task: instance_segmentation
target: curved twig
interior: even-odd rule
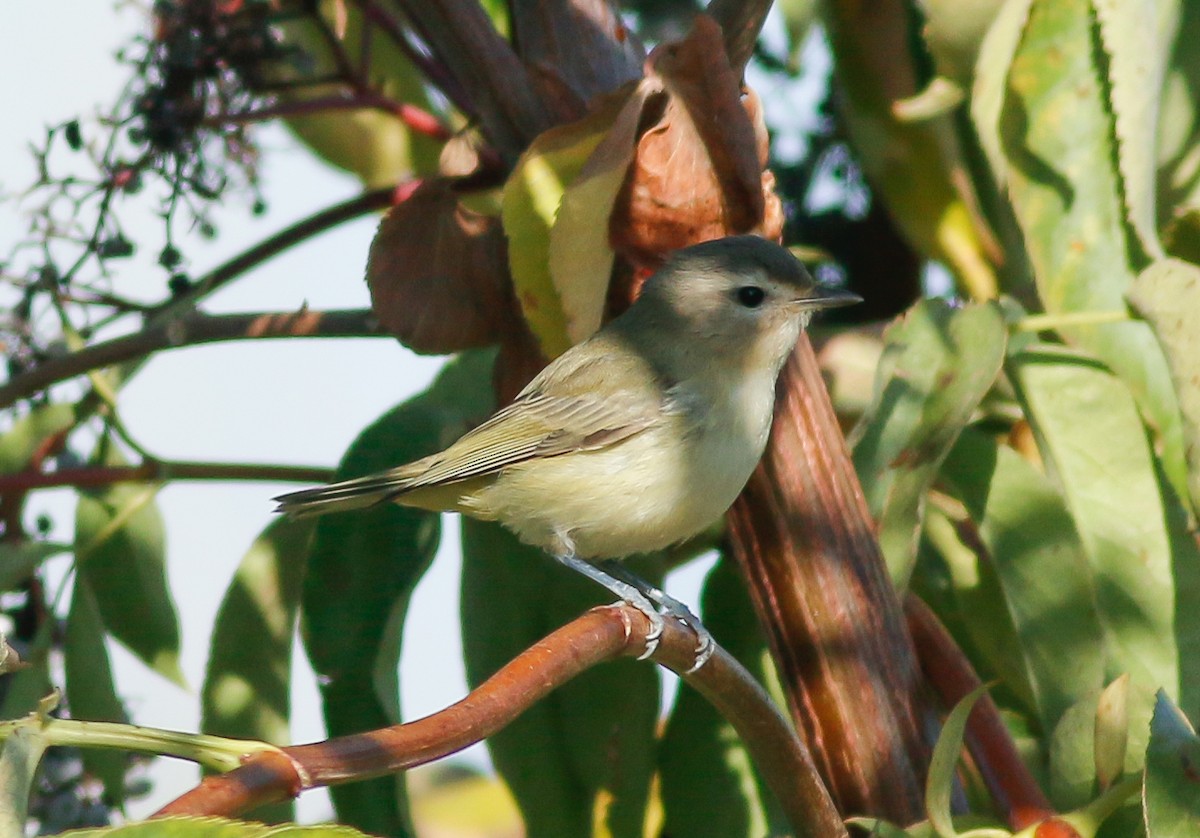
[[[265,312],[219,315],[209,315],[194,311],[175,318],[157,318],[157,323],[135,333],[84,347],[76,352],[46,361],[0,386],[0,410],[20,399],[32,395],[54,384],[85,373],[119,363],[142,358],[161,350],[221,341],[294,337],[368,337],[385,336],[370,309],[314,311],[304,309],[296,312]]]
[[[968,720],[965,740],[995,805],[1013,830],[1018,831],[1051,818],[1055,813],[1018,752],[991,696],[985,693],[976,704]],[[909,593],[904,602],[905,614],[922,669],[946,708],[952,707],[982,683],[970,662],[930,608],[915,595]]]
[[[642,653],[650,626],[646,617],[629,605],[595,608],[527,649],[464,699],[439,713],[410,723],[312,744],[282,748],[282,754],[255,755],[235,771],[205,779],[199,786],[162,808],[156,815],[207,814],[235,815],[262,804],[293,796],[302,790],[397,772],[452,754],[498,731],[554,689],[599,662]],[[654,659],[674,671],[709,700],[734,725],[783,808],[797,836],[846,836],[846,830],[803,744],[763,690],[739,663],[718,647],[712,658],[696,673],[686,673],[694,659],[695,635],[675,621],[669,619]]]

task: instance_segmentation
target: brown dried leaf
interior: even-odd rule
[[[425,182],[384,217],[369,250],[367,273],[373,308],[382,325],[417,353],[443,354],[495,343],[515,320],[510,293],[504,238],[498,218],[467,209],[448,180],[436,179]]]
[[[616,207],[610,226],[614,246],[638,261],[654,261],[665,253],[697,241],[753,231],[769,236],[777,235],[783,217],[773,191],[774,179],[763,172],[766,162],[766,135],[757,98],[750,94],[743,99],[740,80],[729,64],[720,27],[710,18],[700,14],[688,36],[682,41],[664,44],[654,50],[647,62],[647,79],[658,79],[666,93],[660,116],[640,137],[634,163]],[[765,216],[773,229],[764,227]]]

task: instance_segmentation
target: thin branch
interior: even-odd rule
[[[1014,831],[1019,831],[1053,817],[1054,811],[1019,754],[992,698],[985,694],[977,703],[968,720],[966,744],[977,765],[994,803]],[[911,594],[904,599],[905,614],[922,669],[946,708],[953,707],[981,683],[971,664],[937,617],[922,600]]]
[[[379,28],[422,74],[451,101],[460,112],[472,120],[477,117],[470,93],[441,61],[414,48],[401,23],[389,12],[372,0],[353,0],[361,11],[365,21],[369,21]]]
[[[156,815],[201,814],[234,815],[303,790],[398,772],[451,754],[497,732],[545,695],[594,665],[623,656],[638,656],[644,649],[650,621],[629,605],[594,609],[530,647],[456,705],[418,721],[319,743],[285,748],[282,755],[255,755],[236,771],[205,779],[200,785],[161,809]],[[742,666],[720,648],[698,672],[686,674],[694,658],[695,635],[675,620],[669,620],[654,659],[674,671],[709,700],[734,725],[779,800],[796,836],[847,836],[846,830],[803,745],[763,690]]]
[[[348,94],[336,94],[293,101],[285,101],[239,113],[222,113],[205,121],[215,125],[262,121],[279,117],[291,117],[332,110],[375,109],[393,115],[414,132],[439,141],[447,141],[454,133],[438,117],[419,107],[398,101],[373,91],[366,90]]]
[[[386,337],[369,309],[311,311],[302,309],[298,312],[209,315],[193,311],[175,318],[157,318],[157,324],[135,333],[85,347],[76,352],[48,360],[0,386],[0,409],[6,408],[19,399],[30,396],[54,384],[88,372],[132,360],[141,359],[161,350],[222,341],[298,337]]]
[[[9,475],[0,475],[0,496],[16,491],[22,492],[41,489],[69,486],[77,488],[101,487],[124,482],[163,482],[175,480],[209,481],[213,480],[317,483],[328,482],[333,479],[334,470],[313,466],[291,466],[267,464],[186,462],[149,460],[139,465],[127,466],[103,466],[62,469],[50,472],[27,471]]]
[[[198,280],[189,290],[155,309],[156,315],[183,310],[230,281],[296,244],[345,222],[398,203],[400,195],[411,194],[413,182],[407,181],[394,187],[385,187],[366,191],[350,199],[320,211],[278,232],[219,266]]]

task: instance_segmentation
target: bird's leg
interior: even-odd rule
[[[697,644],[694,663],[687,673],[695,672],[711,657],[716,644],[711,634],[685,604],[640,577],[618,561],[610,559],[601,562],[603,569],[611,576],[633,587],[658,606],[662,613],[673,617],[690,627],[697,636]]]
[[[603,586],[620,598],[623,602],[633,606],[647,616],[651,624],[651,630],[646,637],[646,648],[638,660],[646,659],[655,652],[664,628],[663,618],[654,602],[634,584],[624,580],[616,578],[597,566],[579,558],[572,552],[563,551],[552,554],[557,561]]]

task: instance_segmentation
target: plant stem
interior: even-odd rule
[[[11,492],[70,486],[77,488],[99,487],[124,482],[164,482],[174,480],[208,481],[213,480],[318,483],[331,481],[334,470],[312,466],[292,466],[269,464],[235,463],[175,462],[148,460],[139,465],[127,466],[100,466],[58,470],[51,472],[29,471],[8,475],[0,475],[0,495]]]
[[[1022,332],[1036,332],[1082,326],[1103,325],[1131,320],[1130,314],[1126,311],[1115,311],[1091,311],[1033,315],[1022,318],[1013,324],[1014,330]]]
[[[53,384],[112,365],[142,358],[161,350],[221,341],[295,337],[383,337],[369,309],[328,311],[263,312],[222,315],[208,315],[194,311],[175,317],[158,317],[155,324],[135,333],[85,347],[73,353],[49,360],[14,378],[0,388],[0,410]]]
[[[192,734],[111,722],[94,722],[69,719],[48,719],[41,724],[40,732],[48,745],[117,749],[139,753],[174,757],[198,763],[207,768],[219,771],[228,771],[239,767],[247,756],[264,752],[280,752],[280,748],[263,742],[233,739],[203,734]],[[28,724],[28,719],[0,722],[0,740],[5,739],[18,729]]]

